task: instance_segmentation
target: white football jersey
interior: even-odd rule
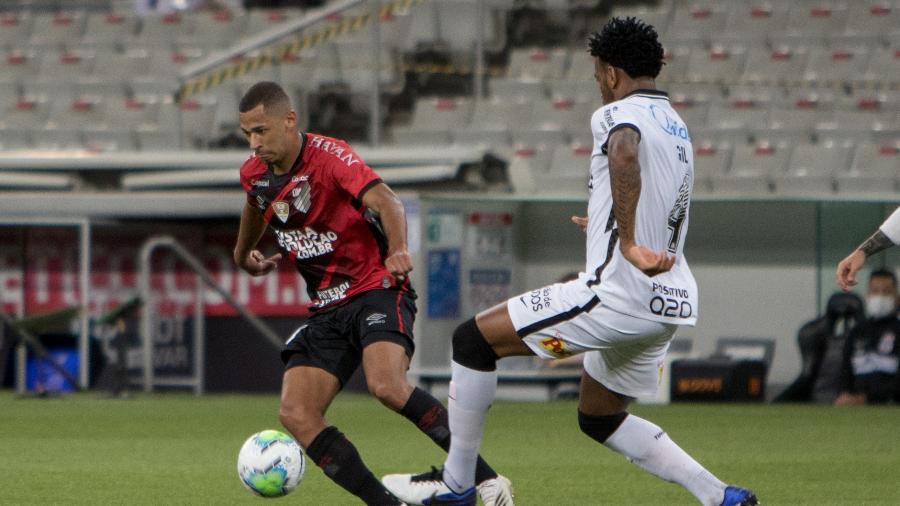
[[[682,325],[695,325],[698,314],[698,296],[696,283],[682,250],[688,228],[689,209],[693,183],[693,150],[686,125],[673,108],[666,94],[656,90],[637,90],[622,99],[602,107],[593,114],[591,124],[594,141],[590,171],[586,267],[587,282],[603,304],[618,312],[649,320]],[[609,135],[619,128],[631,128],[640,133],[638,162],[641,170],[641,190],[635,218],[635,242],[655,252],[665,251],[677,258],[671,271],[649,278],[626,260],[619,250],[617,224],[614,215],[606,148]]]

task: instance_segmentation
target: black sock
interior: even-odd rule
[[[381,483],[365,465],[355,447],[336,427],[330,426],[317,435],[308,448],[307,453],[313,462],[322,469],[326,476],[344,489],[363,500],[367,505],[374,506],[399,505],[400,503]]]
[[[435,398],[429,393],[417,387],[414,390],[409,399],[400,412],[405,417],[411,421],[424,433],[445,451],[449,451],[450,443],[450,434],[447,409]],[[479,455],[476,466],[475,484],[479,484],[486,480],[498,477],[496,473]]]

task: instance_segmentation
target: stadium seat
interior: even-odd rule
[[[847,24],[842,35],[852,37],[863,37],[867,40],[871,40],[871,37],[878,37],[886,34],[900,26],[900,9],[893,5],[888,0],[877,0],[873,2],[850,2]]]
[[[786,5],[780,3],[752,1],[754,2],[736,2],[730,12],[724,29],[720,34],[716,34],[716,39],[725,42],[730,42],[750,43],[754,45],[760,45],[768,40],[770,34],[784,31],[786,26],[788,9]]]
[[[4,48],[21,45],[28,40],[33,22],[33,18],[29,10],[23,10],[19,11],[14,11],[0,12],[0,48]]]
[[[518,126],[528,124],[534,104],[527,101],[510,101],[494,96],[491,100],[475,101],[470,124],[462,128],[453,129],[453,141],[459,144],[484,144],[493,145],[510,143],[510,130]]]
[[[507,77],[525,80],[545,80],[558,78],[564,74],[568,58],[568,52],[561,48],[548,49],[538,48],[513,49],[510,56],[510,61],[507,72]]]
[[[43,129],[34,131],[32,138],[32,147],[37,150],[55,151],[68,150],[82,150],[82,144],[80,131],[73,130]]]
[[[0,128],[0,151],[14,151],[27,149],[31,148],[32,131],[24,130],[18,127],[11,129]]]
[[[115,47],[136,35],[138,24],[138,18],[128,11],[114,12],[107,12],[101,11],[88,13],[85,28],[80,41],[80,45],[95,48],[104,47]]]
[[[749,138],[751,130],[768,123],[769,103],[746,97],[737,97],[724,104],[710,104],[706,123],[708,127],[719,130],[724,135],[729,135],[736,140],[735,144],[746,142]]]
[[[771,186],[771,174],[783,172],[790,152],[790,147],[785,143],[771,143],[764,142],[751,145],[735,145],[730,169],[724,175],[712,176],[712,184],[717,194],[721,193],[747,195],[764,195],[770,192]]]
[[[674,15],[667,29],[662,38],[672,44],[678,44],[687,42],[702,43],[709,42],[711,36],[721,32],[727,19],[728,13],[722,2],[696,2],[674,10]]]
[[[137,147],[133,131],[127,130],[90,130],[82,132],[82,144],[87,151],[98,153],[124,151],[135,151]]]
[[[130,98],[116,97],[105,101],[105,117],[112,130],[134,131],[140,128],[158,128],[160,100],[155,96],[139,96]]]
[[[248,17],[236,15],[228,10],[218,10],[216,11],[203,11],[190,15],[193,28],[189,34],[183,35],[176,41],[180,44],[196,46],[204,48],[208,52],[218,50],[233,44],[243,35]]]
[[[279,64],[274,67],[280,82],[285,86],[295,90],[299,88],[306,89],[313,89],[313,74],[317,61],[316,53],[314,49],[309,49],[297,54],[290,53],[281,58]]]
[[[59,12],[46,12],[35,15],[29,41],[30,46],[34,48],[51,48],[69,44],[80,39],[85,26],[85,11],[75,11],[67,12],[61,11]]]
[[[820,139],[838,139],[845,138],[858,141],[867,141],[871,142],[893,137],[894,133],[900,131],[900,127],[895,123],[896,119],[897,103],[892,94],[885,93],[868,94],[864,92],[857,95],[848,97],[838,103],[830,119],[816,125],[816,133]]]
[[[42,55],[37,79],[62,81],[63,80],[71,80],[87,76],[92,72],[95,53],[89,50],[78,50],[67,49],[60,51],[45,51]]]
[[[900,191],[900,180],[898,174],[898,167],[900,167],[900,144],[896,143],[875,144],[871,143],[862,143],[857,146],[849,170],[839,171],[836,178],[837,189],[840,194],[853,194],[868,195],[890,193]]]
[[[500,97],[506,100],[538,100],[545,99],[547,95],[547,91],[544,82],[537,80],[528,80],[513,78],[492,78],[489,83],[490,94],[496,97]]]
[[[46,96],[19,96],[15,97],[9,97],[0,110],[0,130],[7,131],[17,129],[28,131],[42,129],[48,117],[50,106],[49,98]]]
[[[134,41],[141,46],[149,48],[156,47],[170,47],[176,42],[190,36],[193,31],[192,21],[192,16],[175,13],[161,15],[149,15],[143,18],[140,29]]]
[[[579,144],[557,146],[553,149],[547,174],[549,178],[548,183],[552,182],[552,186],[546,186],[558,192],[569,193],[587,193],[590,174],[590,159],[592,151],[592,146]]]
[[[38,72],[40,65],[40,61],[37,51],[30,49],[21,49],[17,48],[6,51],[0,62],[0,82],[8,82],[21,83],[33,78]]]
[[[742,73],[746,56],[746,48],[738,45],[727,47],[718,44],[712,46],[708,51],[694,50],[690,55],[685,74],[685,79],[690,82],[716,82],[731,81]]]
[[[410,125],[394,127],[392,132],[395,142],[410,144],[448,144],[451,140],[450,131],[460,130],[466,127],[469,123],[473,105],[469,99],[461,98],[440,98],[438,99],[421,99],[417,100]]]
[[[671,14],[671,5],[663,3],[662,5],[651,6],[645,5],[632,6],[615,3],[609,17],[635,17],[654,27],[663,39],[664,34],[668,34],[669,19]]]
[[[792,99],[773,101],[769,114],[767,124],[750,132],[756,140],[771,140],[782,139],[797,143],[809,142],[817,124],[831,118],[833,107],[833,99],[822,98],[817,94],[809,94]]]
[[[694,154],[694,192],[710,192],[714,190],[713,183],[713,179],[725,174],[729,165],[732,152],[731,146],[727,144],[721,144],[717,145],[710,142],[701,142],[693,144]]]
[[[776,192],[783,195],[826,195],[834,191],[834,176],[838,171],[843,170],[848,166],[851,148],[847,143],[841,144],[833,142],[823,142],[816,144],[802,144],[794,146],[784,172],[774,174]]]
[[[149,126],[136,129],[135,134],[138,146],[141,151],[170,151],[174,149],[178,149],[179,143],[178,135],[176,131],[162,129],[157,126]]]
[[[708,106],[709,108],[708,99],[703,96],[690,96],[678,93],[670,96],[672,106],[687,126],[690,131],[695,125],[699,128],[706,125]]]
[[[807,44],[814,46],[822,45],[830,34],[836,34],[843,33],[847,23],[848,13],[847,5],[841,2],[816,1],[814,2],[792,2],[785,32],[779,36],[779,42]]]
[[[548,81],[549,91],[551,99],[570,99],[579,102],[588,102],[597,100],[600,97],[598,85],[593,79],[586,78],[579,80],[557,79]]]
[[[484,2],[484,9],[479,19],[478,2],[471,0],[427,0],[435,5],[438,23],[437,40],[448,46],[453,50],[459,52],[471,52],[475,47],[478,23],[482,23],[484,39],[484,48],[488,51],[498,51],[504,48],[506,30],[504,22],[505,15],[492,8],[489,2]]]
[[[179,139],[177,145],[182,149],[198,149],[205,148],[212,133],[212,124],[216,109],[216,102],[214,98],[208,97],[194,97],[177,104],[170,100],[162,100],[160,107],[159,129],[163,131],[170,131],[175,132]]]
[[[700,47],[694,48],[686,45],[672,46],[666,45],[664,53],[664,65],[658,77],[658,81],[663,84],[671,82],[684,82],[685,76],[692,52],[696,50],[701,52],[704,50]],[[591,77],[588,74],[587,78]]]
[[[345,83],[355,93],[368,93],[374,84],[375,76],[377,76],[382,92],[395,93],[402,91],[403,83],[399,69],[399,57],[392,52],[388,47],[382,47],[379,54],[379,69],[374,68],[374,61],[371,49],[371,43],[353,42],[339,42],[334,45],[338,59],[341,82]]]
[[[540,100],[536,102],[531,110],[531,117],[523,123],[517,123],[513,130],[520,130],[522,125],[527,124],[530,129],[547,132],[560,131],[569,135],[573,133],[590,132],[590,119],[596,108],[593,101],[578,102],[574,100],[565,98],[559,98],[552,100]]]
[[[863,75],[869,55],[867,47],[849,48],[829,48],[818,46],[812,48],[802,75],[802,80],[811,85],[820,86],[834,86],[849,82],[859,81]]]
[[[740,81],[747,83],[774,84],[790,83],[799,81],[809,53],[805,48],[799,47],[779,46],[772,49],[760,46],[753,46],[748,51],[746,62],[743,72],[740,76]]]
[[[892,83],[896,83],[900,82],[900,43],[896,46],[887,48],[876,48],[872,53],[867,64],[866,69],[863,73],[862,78],[863,83],[867,84],[871,83],[877,86],[884,86]]]
[[[103,101],[100,97],[79,97],[69,100],[57,98],[52,102],[49,116],[45,128],[49,129],[72,130],[107,130],[109,126]]]

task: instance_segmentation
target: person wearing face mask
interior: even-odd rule
[[[898,376],[898,362],[900,362],[900,319],[898,319],[898,295],[896,275],[890,270],[880,269],[871,273],[866,299],[867,319],[855,327],[850,333],[844,347],[842,375],[842,392],[835,401],[835,405],[850,405],[870,403],[885,403],[893,400],[900,403],[900,376]]]

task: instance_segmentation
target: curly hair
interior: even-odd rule
[[[654,27],[634,17],[619,18],[615,17],[609,20],[599,32],[595,32],[588,37],[588,50],[591,55],[610,65],[620,68],[633,78],[644,77],[657,77],[663,65],[664,50],[658,39],[658,35]]]

